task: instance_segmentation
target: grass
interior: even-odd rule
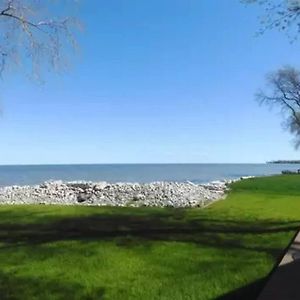
[[[142,299],[146,300],[165,299],[179,300],[194,299],[255,299],[266,277],[280,257],[300,225],[300,175],[287,175],[245,180],[232,185],[228,198],[203,209],[109,208],[75,206],[0,206],[0,299],[114,299]]]

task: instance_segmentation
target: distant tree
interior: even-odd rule
[[[247,3],[256,3],[260,5],[264,8],[264,12],[261,17],[261,27],[259,33],[261,34],[270,29],[276,29],[280,31],[286,32],[291,40],[292,41],[296,40],[300,33],[300,0],[241,0],[242,2]]]
[[[23,66],[36,79],[40,79],[41,71],[47,69],[58,70],[64,66],[67,52],[76,45],[73,36],[72,31],[78,23],[73,18],[60,15],[60,9],[55,9],[56,1],[61,3],[65,1],[37,0],[0,0],[0,76],[7,68]]]
[[[271,107],[276,106],[280,108],[285,115],[287,115],[287,119],[284,124],[295,136],[295,146],[297,149],[300,145],[300,71],[292,67],[287,66],[269,74],[268,74],[266,79],[267,83],[267,88],[264,90],[260,90],[256,95],[257,100],[261,103],[269,105]]]
[[[266,80],[267,80],[268,88],[267,92],[262,90],[256,94],[256,98],[260,103],[264,103],[270,106],[279,106],[287,117],[286,121],[284,122],[285,128],[289,129],[291,133],[295,135],[295,147],[300,148],[300,71],[293,67],[287,66],[267,75]],[[263,34],[268,30],[276,29],[287,34],[291,42],[296,41],[300,35],[300,0],[240,0],[243,2],[248,4],[253,3],[259,4],[265,9],[261,16],[261,27],[258,33]]]

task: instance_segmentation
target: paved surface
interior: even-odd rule
[[[300,300],[300,233],[299,231],[296,237],[285,255],[277,268],[274,272],[261,293],[257,300]]]

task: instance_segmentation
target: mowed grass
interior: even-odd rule
[[[111,208],[72,206],[0,206],[0,299],[109,299],[113,300],[138,299],[170,299],[174,300],[199,299],[255,299],[267,276],[300,226],[300,175],[287,175],[245,180],[233,184],[228,198],[203,209]]]

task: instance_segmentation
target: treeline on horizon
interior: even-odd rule
[[[275,164],[300,164],[300,160],[273,160],[275,161],[270,161],[266,163]]]

